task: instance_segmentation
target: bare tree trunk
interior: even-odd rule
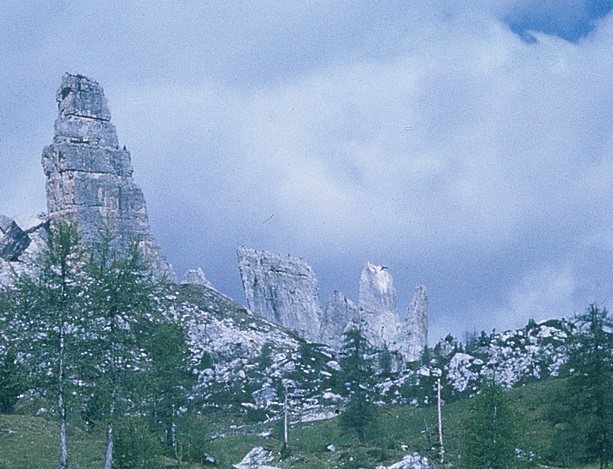
[[[445,453],[443,441],[442,413],[441,396],[441,381],[438,377],[437,384],[437,399],[438,421],[438,428],[440,451],[440,462],[444,464],[444,455]]]
[[[289,448],[288,433],[288,388],[286,384],[285,386],[284,407],[284,444],[285,448]]]
[[[113,424],[109,422],[109,425],[106,431],[106,450],[104,454],[104,469],[111,469],[113,466]]]
[[[68,469],[68,454],[66,428],[66,411],[64,399],[64,376],[65,372],[64,367],[65,341],[64,332],[63,317],[61,317],[62,324],[60,324],[59,339],[59,351],[58,374],[58,381],[57,402],[60,421],[60,456],[59,469]]]

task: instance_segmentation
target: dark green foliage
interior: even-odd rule
[[[273,344],[269,342],[265,342],[262,347],[257,361],[258,368],[262,371],[267,371],[273,362]]]
[[[116,422],[115,429],[115,442],[113,468],[122,469],[160,469],[164,467],[161,460],[163,449],[156,437],[149,429],[143,420],[136,418],[125,418]]]
[[[204,419],[196,415],[183,415],[176,418],[176,450],[174,456],[181,461],[191,461],[197,463],[203,463],[207,455],[210,451],[210,431],[208,426]]]
[[[505,469],[517,467],[515,452],[517,445],[517,435],[507,396],[501,387],[493,383],[488,383],[483,386],[480,394],[472,399],[470,404],[468,418],[463,429],[460,466],[469,469]]]
[[[178,324],[169,322],[154,325],[149,340],[145,346],[150,359],[147,369],[146,378],[142,383],[145,392],[142,398],[146,405],[144,410],[150,414],[153,425],[160,429],[166,442],[172,447],[176,447],[176,438],[175,431],[177,416],[188,401],[188,395],[195,382],[195,376],[190,372],[188,360],[189,354],[184,331]]]
[[[17,356],[14,349],[9,348],[5,350],[3,355],[0,358],[0,413],[7,413],[12,412],[20,394],[27,390],[27,382],[25,379],[23,366],[17,362]]]
[[[597,461],[601,468],[606,468],[613,455],[612,441],[613,433],[613,323],[606,309],[600,309],[595,305],[591,305],[585,313],[575,318],[578,329],[570,355],[569,361],[566,366],[570,376],[552,406],[550,414],[556,423],[557,434],[552,449],[551,457],[565,463]],[[568,452],[568,448],[573,448],[573,452]]]
[[[349,398],[338,423],[344,428],[354,430],[361,442],[365,441],[367,427],[374,421],[375,411],[371,394],[373,374],[373,368],[369,355],[370,351],[366,340],[359,329],[355,328],[348,331],[344,335],[344,340],[341,352],[340,366],[341,366],[340,380],[342,384],[341,392]]]
[[[378,366],[380,375],[384,378],[390,376],[392,371],[392,365],[393,363],[392,354],[386,344],[378,355]]]

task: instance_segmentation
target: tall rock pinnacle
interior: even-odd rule
[[[284,256],[276,253],[244,247],[240,247],[237,252],[240,272],[249,309],[263,318],[295,331],[308,340],[315,341],[319,338],[320,328],[321,307],[319,301],[318,283],[314,273],[309,265],[302,259],[290,256]]]
[[[121,247],[125,247],[134,242],[138,242],[145,256],[157,273],[173,276],[172,269],[151,234],[145,201],[142,191],[134,182],[132,176],[133,171],[129,152],[124,147],[120,148],[115,127],[111,122],[111,116],[102,87],[95,81],[81,75],[64,74],[56,97],[59,113],[55,123],[55,134],[52,144],[43,149],[42,163],[46,179],[47,205],[50,219],[69,219],[77,223],[85,242],[90,243],[96,240],[101,230],[106,226],[110,227]]]
[[[401,349],[403,354],[408,360],[413,361],[418,360],[421,354],[427,345],[428,327],[428,298],[425,286],[418,285],[415,289],[414,295],[409,305],[406,320],[403,326],[405,339],[406,341],[401,344]]]
[[[388,344],[393,350],[397,341],[400,326],[397,306],[396,293],[393,284],[393,279],[386,267],[368,262],[363,269],[360,277],[358,305],[362,311],[362,317],[379,341],[379,345]]]

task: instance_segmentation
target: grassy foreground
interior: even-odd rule
[[[367,442],[361,445],[355,435],[341,430],[336,419],[293,424],[290,433],[291,454],[273,463],[280,467],[320,468],[333,467],[355,468],[359,467],[372,468],[379,464],[388,465],[400,460],[404,455],[415,451],[434,458],[438,455],[430,450],[436,439],[435,408],[393,407],[379,408],[376,421],[369,430]],[[23,469],[51,468],[57,466],[57,423],[38,417],[0,414],[0,468]],[[282,446],[280,421],[252,424],[237,422],[222,414],[209,419],[207,435],[202,435],[208,454],[215,456],[217,467],[230,468],[255,446],[259,445],[279,453]],[[510,391],[512,409],[520,435],[520,448],[538,455],[546,454],[555,432],[546,415],[548,404],[560,383],[557,379],[532,384]],[[70,435],[71,466],[87,469],[101,468],[104,445],[103,436],[73,429]],[[444,423],[447,460],[453,462],[457,455],[464,425],[468,415],[468,400],[463,400],[444,406]],[[165,459],[163,463],[168,467],[178,467],[175,460]],[[179,466],[194,469],[206,466],[195,463]],[[541,467],[546,467],[547,460],[540,460]],[[327,448],[334,444],[334,452]]]

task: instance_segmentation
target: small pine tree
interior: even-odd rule
[[[556,445],[562,447],[573,447],[573,452],[569,456],[577,463],[584,463],[598,460],[601,469],[607,468],[612,456],[613,412],[613,323],[606,308],[602,310],[595,305],[590,305],[585,312],[574,319],[578,329],[575,336],[567,367],[570,376],[555,405],[558,433],[556,437]]]
[[[357,327],[346,332],[341,350],[341,357],[340,361],[341,371],[342,392],[349,398],[343,412],[340,417],[340,425],[344,428],[354,430],[361,442],[365,442],[366,428],[374,422],[375,417],[374,406],[372,402],[371,389],[373,369],[369,354],[368,342]]]
[[[504,390],[494,382],[484,384],[479,395],[472,398],[469,413],[469,418],[465,425],[461,445],[461,453],[460,466],[469,469],[485,468],[490,469],[506,469],[516,467],[516,460],[515,451],[517,438],[512,416]]]

